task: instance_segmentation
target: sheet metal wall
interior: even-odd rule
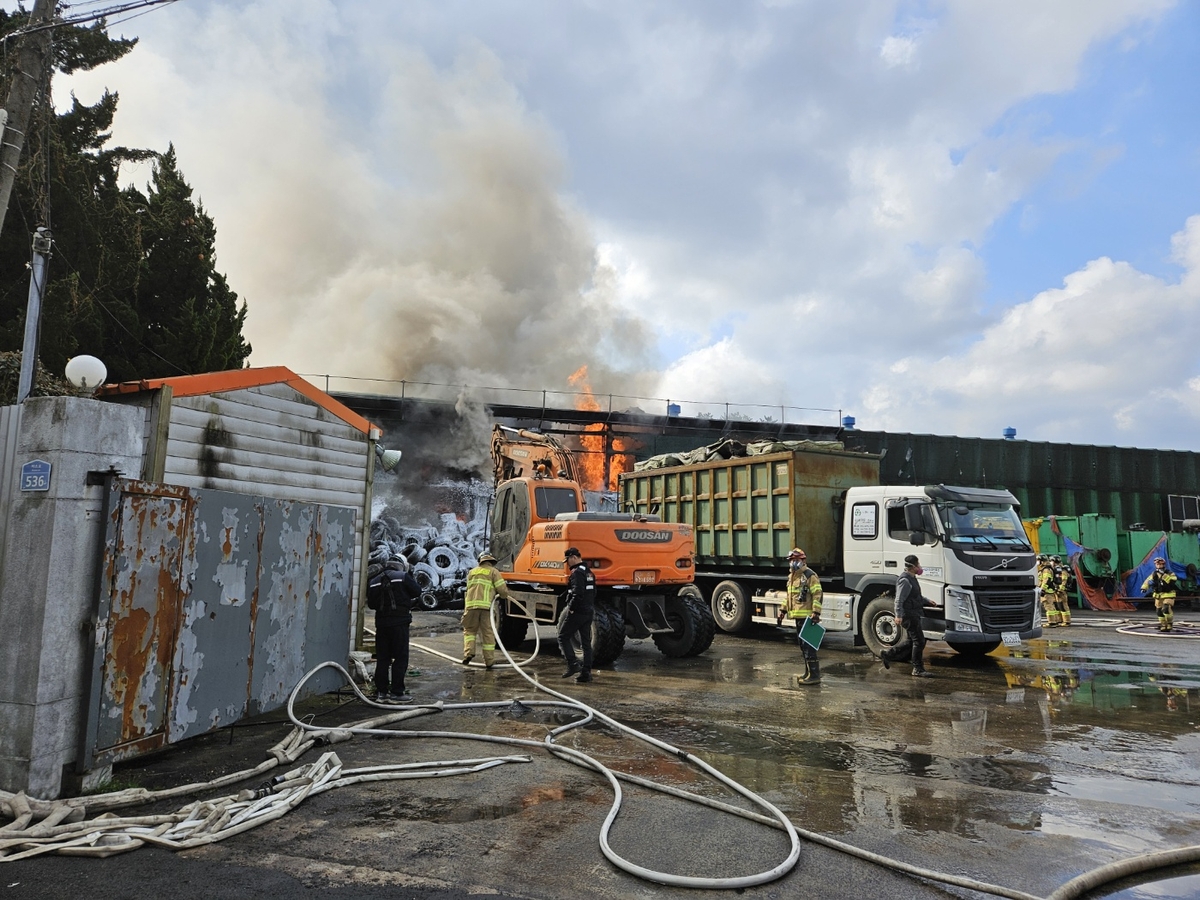
[[[18,490],[17,463],[17,446],[20,433],[21,405],[0,406],[0,571],[3,567],[3,559],[10,508],[14,495]]]
[[[163,458],[162,473],[155,480],[186,487],[223,490],[275,499],[347,507],[356,511],[355,581],[350,595],[356,599],[361,592],[358,582],[362,568],[373,471],[372,447],[367,436],[309,399],[289,385],[280,383],[196,396],[175,396],[168,401],[166,447],[154,447],[152,393],[112,398],[117,402],[133,402],[146,408],[148,456]]]
[[[844,434],[846,446],[883,454],[880,477],[884,484],[939,483],[1009,489],[1022,503],[1022,517],[1071,516],[1087,513],[1112,514],[1122,529],[1138,521],[1153,530],[1165,529],[1169,523],[1166,506],[1168,494],[1200,494],[1200,454],[1192,452],[914,434],[857,431]]]
[[[98,598],[89,720],[82,755],[89,767],[97,760],[128,758],[281,706],[304,672],[326,659],[345,664],[350,649],[348,628],[356,525],[355,510],[114,478],[107,492],[105,554]],[[330,690],[339,683],[335,672],[309,682],[308,692]]]

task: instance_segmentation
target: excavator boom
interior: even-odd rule
[[[491,453],[494,464],[495,485],[514,478],[527,477],[554,477],[578,482],[578,474],[572,453],[553,437],[528,430],[495,425],[491,441]]]

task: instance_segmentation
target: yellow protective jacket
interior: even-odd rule
[[[471,569],[467,577],[467,585],[464,603],[465,609],[478,608],[487,609],[491,607],[495,595],[508,599],[508,592],[506,584],[501,574],[493,566],[484,564]]]
[[[792,570],[789,574],[787,585],[787,602],[785,608],[788,617],[795,619],[805,618],[814,613],[819,615],[822,609],[823,591],[819,577],[812,569],[804,566]]]
[[[1176,597],[1177,583],[1177,576],[1167,568],[1161,572],[1156,569],[1142,584],[1143,593],[1149,590],[1155,599],[1172,598]]]
[[[1056,594],[1062,592],[1065,586],[1065,570],[1062,570],[1064,577],[1060,579],[1053,566],[1047,566],[1042,572],[1040,576],[1040,584],[1043,594]]]

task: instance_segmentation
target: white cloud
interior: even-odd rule
[[[1117,35],[1136,43],[1173,0],[1094,0],[1048,5],[1037,0],[944,0],[911,19],[907,3],[492,5],[421,2],[364,4],[355,17],[326,0],[193,1],[138,19],[145,40],[126,60],[75,80],[82,93],[107,83],[121,92],[116,139],[126,145],[178,148],[182,169],[218,222],[218,264],[249,303],[253,362],[335,374],[428,375],[558,389],[581,360],[600,367],[595,389],[703,400],[847,408],[863,426],[992,434],[1011,423],[1025,436],[1140,436],[1143,395],[1196,410],[1195,373],[1181,362],[1131,373],[1119,334],[1123,303],[1140,303],[1137,330],[1154,320],[1153,307],[1195,296],[1200,254],[1189,223],[1175,250],[1187,273],[1177,286],[1101,256],[1006,315],[983,304],[988,275],[978,253],[995,225],[1070,152],[1095,152],[1011,113],[1033,98],[1073,91],[1088,52]],[[647,374],[650,331],[668,356],[657,384]]]
[[[659,387],[661,396],[688,406],[683,415],[695,415],[704,411],[714,415],[723,415],[723,405],[695,402],[723,398],[733,405],[733,410],[756,418],[754,404],[769,406],[774,403],[784,403],[789,392],[779,376],[779,372],[771,357],[746,355],[741,348],[727,338],[687,354],[674,362],[665,373]],[[776,410],[776,421],[781,417]]]
[[[867,388],[863,427],[905,430],[917,420],[925,431],[998,437],[1005,426],[1016,426],[1020,438],[1167,447],[1200,445],[1200,361],[1196,349],[1200,344],[1200,216],[1193,216],[1173,239],[1176,257],[1188,269],[1176,284],[1137,271],[1129,264],[1100,257],[1065,278],[1062,288],[1044,291],[1029,301],[1012,307],[962,353],[934,358],[922,354],[919,346]]]

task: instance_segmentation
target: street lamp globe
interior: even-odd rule
[[[80,355],[70,359],[65,368],[65,375],[68,381],[79,390],[81,394],[91,394],[104,383],[107,375],[107,369],[103,362],[94,356],[86,355]]]

